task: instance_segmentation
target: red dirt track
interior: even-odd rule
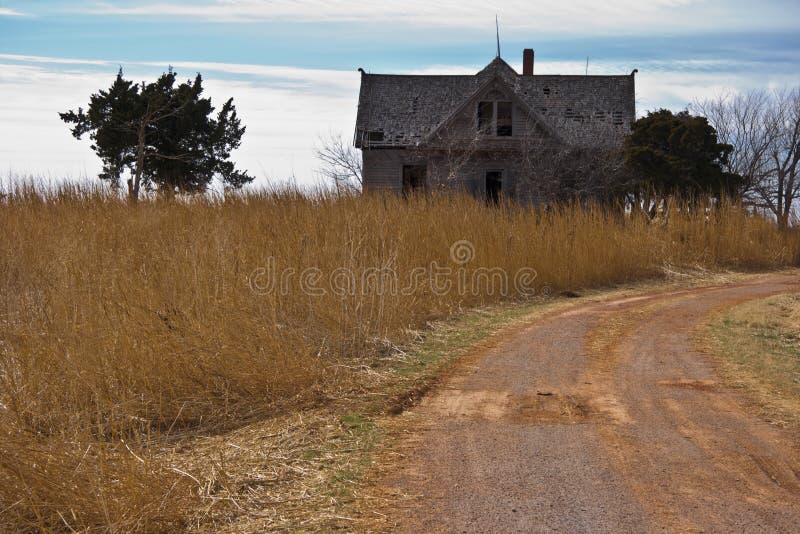
[[[414,411],[423,428],[405,444],[411,452],[384,486],[410,497],[399,501],[398,530],[409,532],[662,532],[796,532],[800,527],[800,446],[790,434],[757,418],[740,396],[720,385],[708,358],[694,348],[691,332],[710,312],[751,299],[800,290],[800,276],[773,273],[740,284],[653,293],[640,297],[585,303],[544,318],[502,339],[482,355],[464,363]]]

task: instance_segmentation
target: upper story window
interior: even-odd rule
[[[512,136],[512,103],[505,101],[499,101],[496,103],[497,113],[497,136]]]
[[[478,131],[485,134],[489,134],[492,132],[494,120],[494,102],[483,101],[478,103],[478,113],[477,118],[478,124]]]
[[[479,132],[489,135],[504,136],[512,136],[513,110],[512,102],[508,101],[482,101],[478,103],[477,118],[477,124]]]

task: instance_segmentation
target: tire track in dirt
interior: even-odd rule
[[[800,448],[790,437],[747,412],[736,395],[718,385],[710,362],[691,345],[691,330],[712,310],[777,293],[800,290],[800,279],[795,275],[770,275],[737,285],[673,291],[582,305],[542,319],[490,349],[469,367],[464,365],[415,410],[425,429],[409,441],[412,453],[383,484],[389,491],[413,497],[395,503],[400,511],[397,520],[401,531],[477,532],[606,531],[793,531],[800,522]]]

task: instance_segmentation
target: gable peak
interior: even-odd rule
[[[507,75],[509,74],[518,75],[518,73],[504,60],[501,57],[497,56],[485,67],[478,73],[478,77],[485,74],[503,74]]]

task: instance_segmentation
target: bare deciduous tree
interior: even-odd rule
[[[767,210],[775,216],[779,225],[784,228],[789,225],[796,199],[800,196],[800,112],[800,87],[791,90],[753,91],[742,94],[728,94],[696,103],[693,107],[707,118],[717,131],[720,142],[732,145],[734,149],[728,161],[728,171],[742,176],[745,180],[747,197],[757,206]]]
[[[315,150],[316,156],[322,165],[317,171],[325,178],[332,181],[338,187],[361,189],[363,183],[362,157],[358,150],[350,143],[346,142],[340,133],[329,132],[327,136],[320,136]]]

